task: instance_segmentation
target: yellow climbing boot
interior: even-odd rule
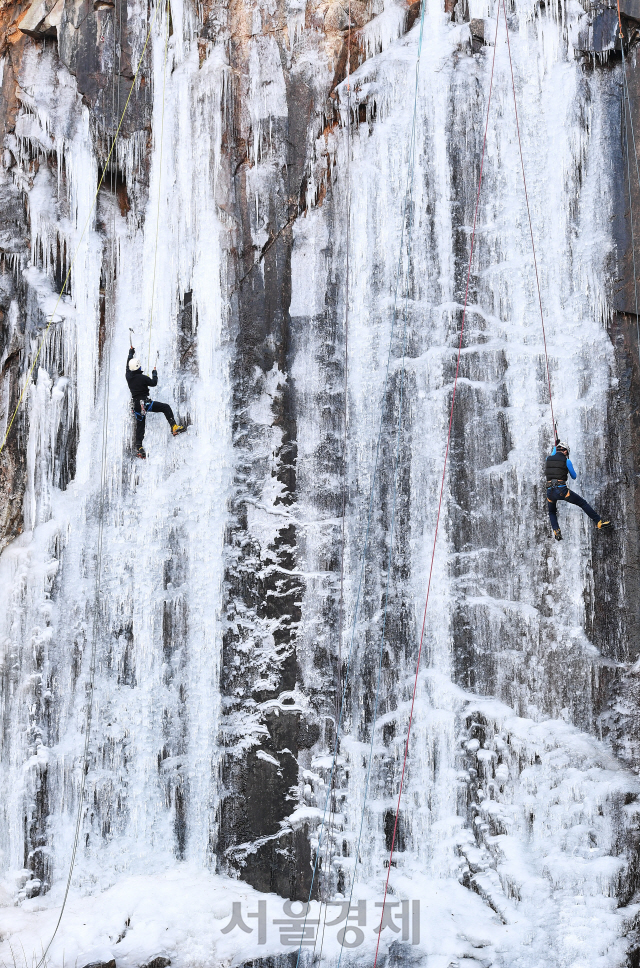
[[[600,519],[597,524],[597,528],[601,530],[607,530],[613,527],[612,526],[611,521],[607,520]]]
[[[187,428],[182,425],[174,424],[172,428],[172,433],[174,437],[181,433],[186,432]]]

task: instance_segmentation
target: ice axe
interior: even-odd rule
[[[133,343],[132,338],[134,333],[132,328],[129,328],[130,338],[130,345],[132,349],[133,347]]]

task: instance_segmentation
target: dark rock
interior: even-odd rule
[[[640,21],[640,0],[620,0],[619,6],[622,16],[638,21]]]
[[[460,23],[469,22],[470,18],[469,6],[468,5],[468,0],[458,0],[458,2],[454,5],[452,18],[455,22]]]
[[[83,966],[83,968],[116,968],[116,962],[114,958],[109,961],[100,961],[88,963],[87,965]]]
[[[602,11],[594,15],[579,35],[576,49],[583,53],[596,53],[600,54],[619,49],[618,33],[619,33],[617,12],[615,8],[611,8]]]
[[[298,734],[297,736],[299,749],[310,749],[317,743],[320,737],[320,726],[316,723],[311,723],[301,720],[298,729]]]
[[[9,178],[0,180],[0,208],[3,217],[0,226],[0,379],[8,389],[8,412],[13,414],[26,380],[24,351],[21,344],[25,323],[26,292],[21,267],[28,257],[28,229],[23,199]],[[23,436],[27,422],[24,410],[19,410],[4,448],[0,465],[0,550],[22,532],[24,525],[22,504],[26,483],[26,456],[22,446]],[[0,95],[0,136],[6,133],[12,124],[12,116],[15,109],[15,79],[13,71],[6,69],[4,75]],[[11,306],[18,307],[17,326],[11,323]]]
[[[613,50],[616,46],[616,41],[619,30],[617,12],[613,9],[608,9],[603,11],[594,18],[593,27],[593,49],[597,52],[603,52],[607,50]]]
[[[480,51],[485,44],[485,24],[484,19],[475,18],[470,20],[469,25],[471,36],[471,42],[472,50],[476,53]]]
[[[44,37],[55,37],[64,7],[64,0],[33,0],[25,15],[20,22],[19,27],[20,31],[37,39]]]
[[[78,89],[87,105],[91,108],[93,123],[112,131],[118,123],[113,117],[114,82],[116,103],[124,106],[130,93],[137,64],[132,57],[133,44],[137,39],[129,25],[127,4],[120,0],[116,3],[102,3],[94,4],[93,0],[72,0],[66,3],[57,31],[60,59],[76,77]],[[121,137],[150,125],[151,97],[150,87],[147,82],[148,68],[145,62],[141,68],[140,82],[136,84],[123,119]]]
[[[483,42],[484,42],[484,19],[472,19],[469,24],[470,30],[472,37]]]
[[[242,968],[296,968],[298,961],[298,953],[295,951],[284,954],[255,959],[244,963]]]
[[[625,160],[628,138],[630,150],[633,150],[628,114],[621,111],[610,136],[616,141],[616,147],[612,154],[615,183],[612,195],[614,204],[612,228],[616,246],[616,261],[611,266],[611,278],[613,309],[619,312],[635,316],[636,306],[636,287],[634,283],[634,255],[631,240],[631,222],[629,208],[629,192],[631,196],[631,212],[633,216],[634,235],[637,231],[637,214],[640,210],[640,188],[632,163],[632,178],[628,180]],[[628,104],[631,108],[633,128],[636,133],[640,130],[640,73],[634,70],[627,70]]]
[[[143,968],[168,968],[171,964],[171,959],[165,956],[158,955],[145,964],[140,967]]]
[[[415,0],[417,1],[411,4],[407,12],[406,31],[408,32],[413,26],[420,16],[421,12],[421,0]],[[455,5],[450,3],[450,0],[445,0],[445,12],[452,12]]]
[[[269,204],[261,213],[268,239],[260,251],[253,249],[251,223],[253,209],[246,150],[252,136],[242,109],[242,92],[235,102],[239,112],[231,127],[239,136],[229,142],[229,166],[235,174],[230,199],[239,239],[231,328],[235,332],[237,353],[233,371],[234,423],[237,474],[232,502],[233,524],[229,527],[225,581],[227,630],[223,644],[223,669],[220,686],[226,710],[232,717],[241,710],[254,717],[255,709],[266,703],[255,724],[261,738],[260,748],[235,756],[232,748],[242,738],[226,731],[226,754],[222,767],[222,784],[229,793],[220,805],[217,854],[257,890],[274,891],[289,899],[307,899],[311,883],[310,847],[306,834],[285,829],[291,811],[290,790],[298,781],[299,739],[304,745],[314,741],[313,726],[300,728],[300,712],[286,709],[288,697],[300,679],[296,651],[302,589],[298,558],[299,533],[295,523],[297,458],[296,400],[290,373],[295,328],[290,317],[292,224],[299,215],[307,162],[308,122],[315,110],[314,91],[299,74],[293,79],[284,74],[289,111],[287,123],[273,123],[270,136],[275,157],[280,158]],[[277,502],[284,523],[267,547],[260,547],[248,529],[247,509],[261,492],[263,481],[274,478],[281,487]],[[252,402],[261,399],[276,370],[282,377],[272,391],[272,420],[268,429],[250,419]],[[231,61],[240,78],[246,78],[249,49],[239,31],[234,33]],[[246,631],[250,624],[254,629],[253,662],[247,667]],[[261,672],[274,644],[279,660],[268,660],[268,677]]]
[[[41,886],[41,882],[38,878],[34,878],[26,883],[24,888],[27,898],[32,898],[38,896],[40,893]]]

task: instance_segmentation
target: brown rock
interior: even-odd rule
[[[484,19],[472,19],[469,25],[472,37],[483,42],[484,42]]]

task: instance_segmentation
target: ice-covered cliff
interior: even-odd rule
[[[498,12],[494,2],[427,0],[416,99],[415,165],[406,209],[420,10],[395,3],[307,3],[296,0],[162,5],[38,0],[1,8],[0,429],[3,436],[42,341],[42,349],[0,459],[0,711],[0,961],[33,963],[47,944],[61,907],[81,805],[78,848],[66,913],[46,959],[51,966],[109,961],[136,968],[162,954],[178,966],[297,963],[297,944],[280,927],[284,901],[313,899],[303,960],[373,962],[407,729],[453,385]],[[638,960],[638,553],[639,379],[635,326],[615,290],[628,278],[629,236],[622,166],[621,62],[578,52],[593,13],[573,0],[557,6],[518,1],[507,9],[556,413],[579,474],[576,489],[615,522],[614,535],[599,534],[576,508],[562,507],[563,544],[551,543],[541,468],[551,437],[540,320],[520,167],[504,22],[497,35],[491,112],[449,460],[423,654],[381,952],[387,966],[622,966]],[[145,463],[134,458],[134,426],[124,374],[130,326],[145,369],[159,356],[158,396],[189,424],[188,434],[173,440],[161,416],[147,418]],[[341,954],[336,901],[354,903]]]

